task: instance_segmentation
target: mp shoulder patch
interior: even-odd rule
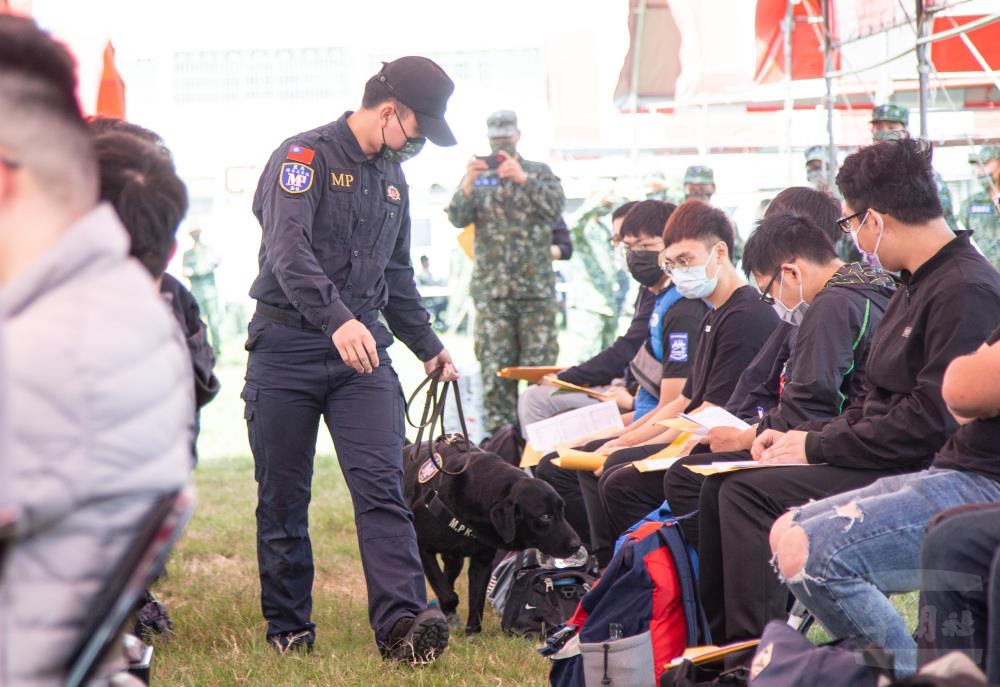
[[[673,362],[688,362],[688,333],[684,332],[682,333],[673,333],[669,334],[669,348],[668,361]]]
[[[281,189],[291,194],[300,194],[308,191],[311,187],[313,182],[314,172],[312,168],[306,165],[297,163],[287,162],[282,164],[280,169],[278,183]]]
[[[418,482],[422,484],[427,482],[434,478],[438,474],[439,470],[434,460],[429,458],[420,466],[418,473]],[[439,454],[435,454],[435,455],[439,464],[441,462],[441,458]]]

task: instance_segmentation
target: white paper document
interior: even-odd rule
[[[709,430],[719,427],[729,427],[744,431],[750,428],[749,424],[738,418],[719,406],[711,406],[700,411],[689,414],[679,413],[679,417],[699,425],[700,429],[691,432],[703,436],[708,434]]]
[[[619,410],[615,401],[608,401],[586,406],[570,411],[525,426],[528,441],[535,450],[545,453],[552,451],[556,445],[574,441],[605,430],[624,427]]]

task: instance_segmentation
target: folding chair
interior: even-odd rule
[[[804,635],[808,632],[815,619],[806,606],[796,599],[790,611],[787,621],[787,625]]]
[[[114,569],[107,585],[95,602],[91,619],[83,629],[79,644],[72,653],[67,669],[68,677],[65,687],[81,687],[88,683],[113,645],[143,592],[152,582],[163,567],[170,552],[192,516],[195,502],[193,488],[188,488],[168,494],[159,499],[139,526],[137,535]],[[147,652],[146,660],[151,660],[151,652]]]

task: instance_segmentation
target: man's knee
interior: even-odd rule
[[[793,523],[794,513],[789,511],[777,519],[772,526],[769,536],[769,542],[772,555],[777,553],[778,545],[785,533],[792,527]]]
[[[809,553],[809,543],[807,533],[800,525],[790,524],[785,529],[773,548],[775,555],[775,563],[781,579],[786,582],[798,582],[805,578],[805,568]]]
[[[519,396],[517,405],[518,415],[522,428],[531,423],[551,417],[551,395],[554,388],[549,386],[541,385],[531,385]]]

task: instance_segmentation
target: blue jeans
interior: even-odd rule
[[[858,636],[892,650],[896,657],[896,671],[901,676],[916,672],[916,645],[905,622],[887,598],[888,594],[909,592],[918,588],[920,579],[920,553],[926,525],[938,513],[960,504],[1000,501],[1000,484],[982,474],[932,468],[925,471],[885,477],[867,487],[821,500],[793,510],[793,521],[804,529],[808,539],[808,556],[803,570],[786,581],[792,592],[835,637]]]

